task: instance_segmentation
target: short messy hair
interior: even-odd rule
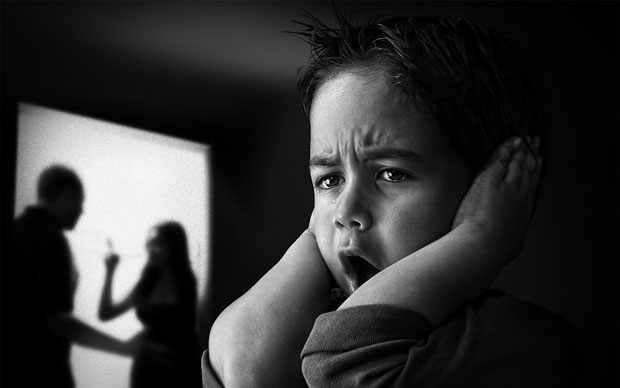
[[[335,9],[336,26],[331,28],[307,12],[304,21],[297,21],[304,29],[294,33],[311,45],[311,61],[299,70],[298,88],[304,111],[309,115],[313,99],[320,86],[342,72],[380,72],[392,84],[413,97],[417,108],[432,115],[441,129],[442,137],[465,163],[472,174],[480,170],[498,145],[511,136],[540,136],[543,150],[548,123],[542,91],[529,59],[517,45],[497,32],[466,17],[420,16],[378,19],[362,24],[353,23],[353,12],[345,13]]]
[[[56,199],[67,190],[70,190],[78,194],[83,194],[83,186],[79,177],[75,171],[67,166],[58,164],[54,164],[45,168],[39,175],[37,186],[37,195],[40,200],[48,200],[52,201]]]

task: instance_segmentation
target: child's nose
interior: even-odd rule
[[[372,225],[372,216],[370,210],[370,205],[367,197],[362,190],[355,187],[345,187],[338,197],[334,214],[333,223],[338,228],[357,228],[361,231],[368,230]]]

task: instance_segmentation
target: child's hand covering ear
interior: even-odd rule
[[[502,143],[494,153],[486,167],[477,175],[457,210],[452,226],[453,230],[466,228],[484,241],[490,250],[494,250],[504,265],[514,259],[522,249],[529,225],[535,200],[535,195],[542,164],[542,157],[538,155],[540,141],[537,137],[531,140],[514,137]]]

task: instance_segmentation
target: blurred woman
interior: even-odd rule
[[[190,266],[186,233],[180,223],[169,221],[154,226],[149,233],[146,245],[148,260],[138,282],[125,298],[117,302],[112,301],[111,291],[113,279],[120,257],[115,254],[110,254],[105,258],[106,272],[99,308],[99,319],[106,321],[112,319],[135,307],[137,316],[145,328],[139,335],[145,344],[135,357],[131,371],[131,388],[154,387],[174,388],[179,387],[201,387],[199,364],[200,356],[195,327],[196,305],[196,281]]]

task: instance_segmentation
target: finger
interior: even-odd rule
[[[507,166],[508,166],[511,156],[516,148],[522,143],[522,139],[518,137],[513,137],[503,142],[496,150],[495,150],[490,159],[489,164],[493,164],[499,162]]]
[[[525,145],[526,145],[528,149],[530,154],[535,157],[538,155],[540,143],[540,137],[536,136],[534,137],[526,136],[525,139]]]
[[[530,214],[530,222],[533,218],[537,200],[538,186],[542,168],[542,157],[538,155],[536,162],[536,169],[533,175],[532,180],[532,187],[531,191],[527,194],[526,201],[526,205],[528,210]]]
[[[535,183],[535,176],[537,172],[537,158],[533,154],[528,151],[525,155],[525,160],[523,165],[522,180],[521,178],[520,189],[521,194],[527,195],[531,191],[535,191],[536,186]]]
[[[487,175],[492,181],[501,182],[506,176],[509,163],[515,147],[521,142],[520,138],[514,137],[503,142],[493,153],[487,165],[481,174]]]
[[[506,182],[510,184],[519,185],[522,179],[526,154],[525,146],[521,142],[520,144],[513,154],[509,163],[506,178]]]
[[[535,200],[536,194],[538,190],[539,182],[542,169],[542,166],[543,160],[541,156],[536,157],[536,165],[534,170],[530,179],[531,181],[530,186],[531,184],[531,189],[529,193],[530,198],[531,196],[532,204]]]
[[[531,136],[525,136],[525,140],[524,143],[527,148],[527,149],[531,155],[535,155],[533,148]]]

